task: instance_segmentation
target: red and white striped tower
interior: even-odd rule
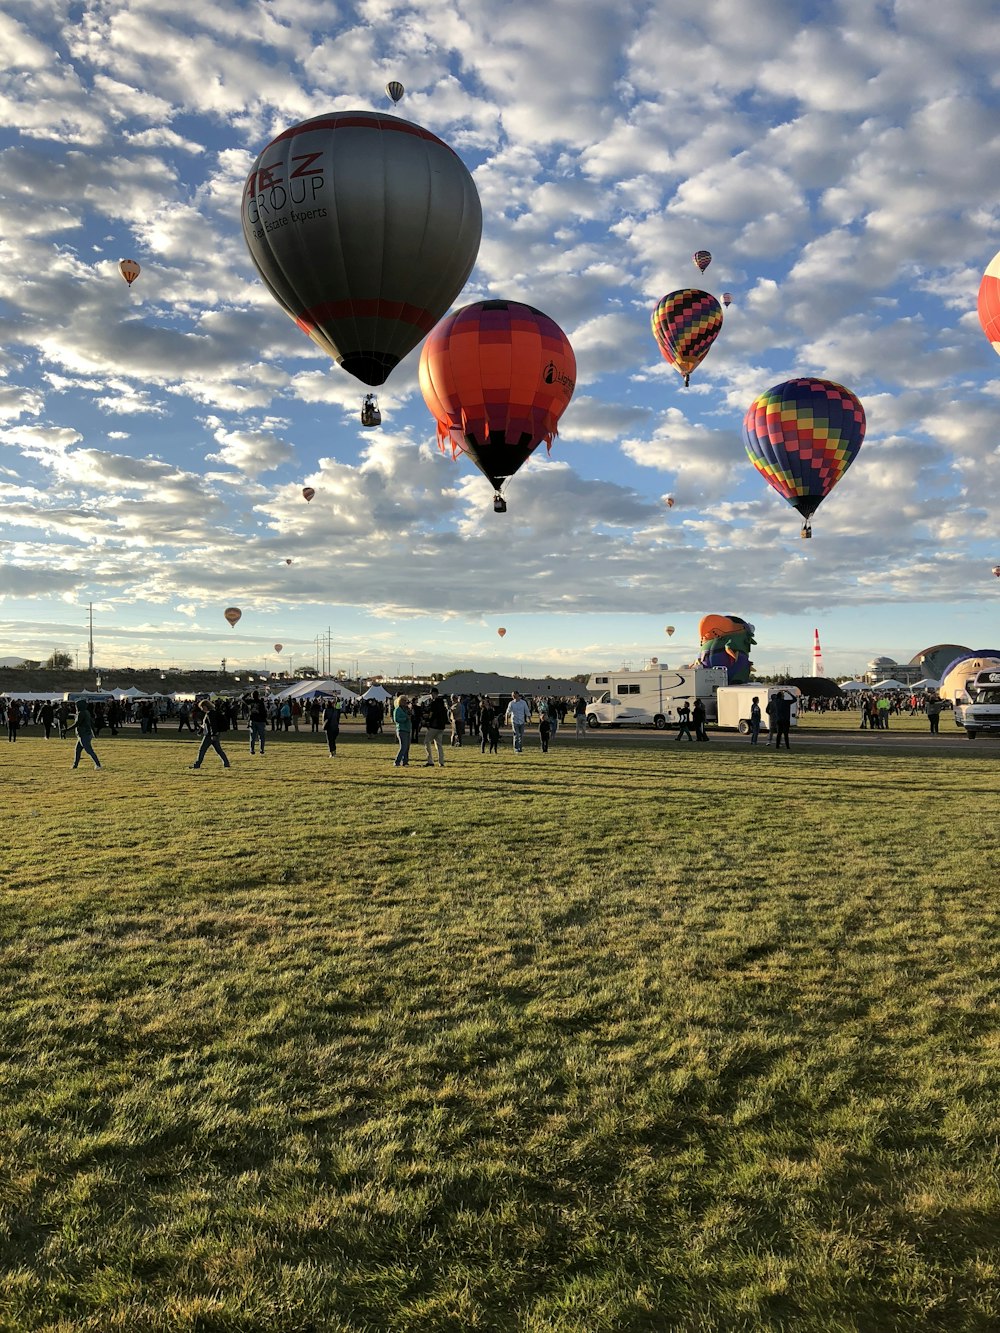
[[[824,677],[824,671],[818,629],[817,627],[814,631],[814,637],[812,669],[812,673],[813,677]]]

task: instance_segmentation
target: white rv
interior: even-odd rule
[[[677,725],[677,709],[686,701],[692,709],[697,698],[705,704],[707,720],[716,720],[716,691],[727,683],[728,673],[724,667],[698,667],[671,670],[664,664],[655,664],[646,669],[636,671],[624,670],[595,673],[588,681],[587,692],[599,696],[586,707],[587,726],[652,725],[659,729]]]
[[[792,697],[791,716],[791,726],[797,725],[798,702],[800,691],[796,686],[774,686],[754,682],[738,685],[725,685],[717,691],[717,720],[719,726],[736,729],[745,736],[750,730],[749,717],[753,697],[758,698],[762,716],[761,730],[765,732],[769,729],[769,719],[766,711],[769,698],[781,693],[786,693]]]

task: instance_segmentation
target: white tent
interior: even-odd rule
[[[873,687],[874,691],[895,690],[906,690],[910,688],[906,683],[891,679],[880,682]]]
[[[313,679],[299,681],[272,695],[275,700],[297,699],[301,701],[318,697],[338,696],[346,700],[355,700],[358,696],[334,679]]]
[[[153,696],[135,686],[132,686],[127,689],[114,689],[110,692],[114,698],[118,700],[125,700],[148,699]]]
[[[865,683],[854,680],[845,682],[840,685],[840,690],[847,692],[853,692],[862,691],[869,688]]]
[[[914,690],[937,690],[940,685],[940,681],[935,679],[926,678],[917,681],[910,687]]]
[[[384,703],[393,697],[380,685],[373,685],[360,697],[364,700],[368,700],[373,699]]]

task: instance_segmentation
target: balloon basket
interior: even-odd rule
[[[493,501],[493,508],[495,513],[507,513],[507,506],[505,501],[499,493],[495,493]]]

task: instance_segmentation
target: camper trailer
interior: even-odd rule
[[[703,700],[708,721],[716,720],[716,691],[728,681],[727,669],[695,667],[672,670],[658,663],[642,670],[621,670],[596,673],[588,680],[587,691],[596,697],[586,708],[588,727],[627,725],[631,726],[652,725],[659,729],[676,725],[678,707],[686,701],[692,708],[696,699]]]
[[[720,727],[734,728],[744,735],[748,734],[750,729],[749,721],[751,704],[754,697],[758,698],[762,716],[761,730],[766,732],[769,728],[769,718],[767,714],[767,704],[772,697],[783,692],[792,698],[791,725],[796,726],[800,690],[794,686],[775,686],[754,682],[738,685],[726,685],[717,691],[717,722]]]

